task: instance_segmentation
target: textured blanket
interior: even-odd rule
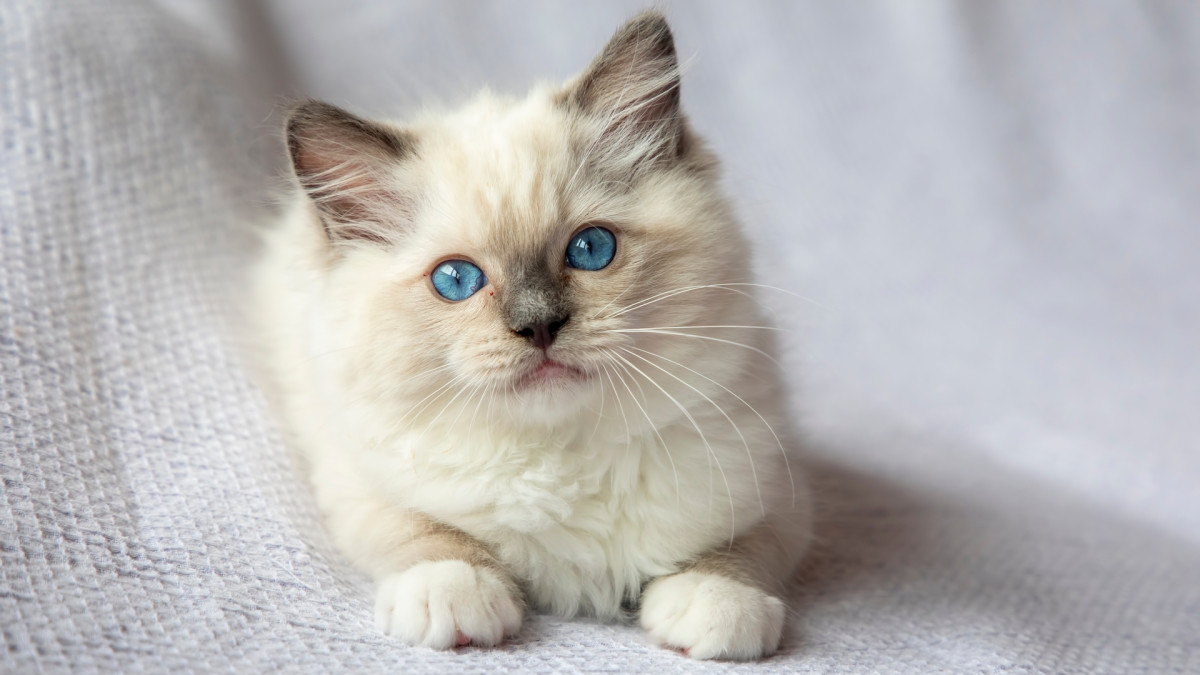
[[[534,616],[505,647],[441,653],[405,647],[375,632],[370,584],[335,552],[252,377],[236,325],[238,293],[280,166],[276,107],[285,96],[318,95],[366,114],[409,112],[432,96],[453,102],[482,83],[518,94],[537,77],[560,79],[580,68],[639,3],[427,3],[200,0],[4,0],[0,11],[0,671],[303,672],[936,672],[1167,673],[1200,672],[1200,4],[1192,2],[676,3],[668,7],[685,62],[684,107],[725,159],[729,187],[758,249],[758,280],[805,295],[767,294],[780,323],[790,329],[786,359],[822,505],[818,548],[800,576],[782,652],[761,665],[698,664],[649,644],[635,627]]]

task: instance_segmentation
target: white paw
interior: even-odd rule
[[[683,650],[690,657],[696,659],[721,659],[754,660],[772,653],[779,647],[786,609],[782,601],[756,588],[723,576],[690,571],[656,579],[644,591],[641,606],[641,624],[651,637],[661,644]]]
[[[388,576],[380,583],[376,596],[376,624],[382,632],[409,644],[442,649],[468,644],[494,646],[519,630],[523,616],[521,606],[495,571],[458,560],[419,563],[401,573]]]

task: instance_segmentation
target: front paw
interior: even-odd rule
[[[784,603],[757,588],[723,576],[692,571],[657,578],[647,587],[642,598],[641,623],[650,636],[661,644],[680,649],[693,659],[720,659],[753,660],[773,653],[779,646],[785,614]]]
[[[401,573],[388,576],[380,583],[376,597],[376,624],[382,632],[410,644],[440,649],[468,644],[494,646],[519,630],[523,616],[521,605],[497,572],[485,567],[476,567],[459,559],[419,563]]]

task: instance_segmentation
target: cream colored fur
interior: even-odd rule
[[[607,116],[569,105],[586,75],[562,88],[542,87],[520,101],[484,94],[455,113],[382,128],[412,141],[413,152],[393,161],[368,158],[352,166],[341,156],[322,175],[365,204],[352,227],[374,231],[373,239],[347,234],[300,189],[266,240],[265,254],[257,270],[255,314],[288,433],[309,462],[312,483],[336,541],[350,559],[380,580],[380,627],[410,643],[441,647],[464,643],[494,644],[520,624],[521,594],[533,608],[565,616],[586,613],[613,620],[643,597],[642,622],[654,638],[701,658],[756,658],[777,648],[783,619],[782,589],[809,539],[807,486],[792,451],[770,330],[713,326],[767,326],[755,301],[748,247],[717,185],[715,161],[679,119],[678,133],[648,125],[613,127],[632,108],[627,96],[610,87]],[[571,301],[571,318],[545,355],[586,373],[586,379],[525,387],[519,381],[544,355],[507,325],[501,305],[519,279],[514,266],[532,258],[551,266]],[[562,262],[567,243],[581,225],[602,223],[618,235],[617,257],[609,267],[592,272],[569,269]],[[451,258],[470,259],[486,273],[490,284],[465,301],[450,304],[433,292],[428,275],[436,263]],[[678,78],[672,51],[669,71],[641,75],[642,103]],[[634,20],[655,28],[662,18],[647,14]]]

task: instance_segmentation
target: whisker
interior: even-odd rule
[[[473,385],[473,390],[464,403],[455,419],[451,422],[450,427],[456,427],[459,420],[465,411],[467,405],[477,392],[481,394],[479,403],[481,404],[483,400],[483,389],[482,385]],[[475,410],[478,410],[478,403]]]
[[[631,304],[611,314],[607,318],[613,318],[625,313],[675,296],[684,293],[711,288],[727,290],[744,296],[761,303],[760,299],[749,293],[737,290],[737,287],[744,287],[761,288],[781,292],[817,306],[824,308],[822,304],[814,300],[784,288],[762,284],[747,282],[729,282],[727,283],[707,284],[688,286],[667,290]]]
[[[496,385],[494,381],[486,390],[483,396],[481,396],[479,403],[472,415],[469,425],[472,430],[475,428],[475,422],[478,416],[480,410],[485,399],[490,401]]]
[[[648,409],[650,405],[649,400],[644,389],[637,378],[634,378],[627,368],[626,370],[641,396],[641,403],[645,405]],[[615,352],[610,349],[606,350],[615,356]],[[632,390],[630,393],[633,396]],[[619,365],[614,362],[615,365]]]
[[[673,473],[677,500],[676,506],[678,507],[681,503],[681,490],[677,468],[669,448],[662,437],[657,427],[649,415],[647,410],[637,400],[628,384],[617,370],[617,376],[629,392],[632,400],[642,412],[651,428],[658,439],[660,444],[667,455]],[[614,353],[610,353],[611,356],[620,357]],[[620,364],[614,361],[614,366],[619,366]]]
[[[459,375],[439,387],[432,392],[428,394],[414,405],[392,425],[393,429],[402,425],[412,415],[416,415],[423,411],[424,407],[417,408],[434,396],[454,385],[459,382],[467,378],[463,375]]]
[[[640,280],[646,268],[643,267],[638,269],[634,279],[630,284],[604,306],[595,312],[593,314],[590,318],[594,319],[623,296],[630,290],[635,287]]]
[[[400,381],[392,385],[385,388],[372,398],[367,405],[374,405],[384,398],[407,388],[414,382],[451,367],[451,363],[429,369],[415,375],[405,377]],[[369,392],[365,392],[361,395],[356,397],[357,402],[364,402],[365,398],[369,395]]]
[[[700,284],[702,285],[686,286],[668,290],[633,303],[611,314],[607,318],[612,318],[637,309],[689,292],[708,289],[723,290],[740,295],[757,302],[759,300],[752,293],[720,284]]]
[[[676,405],[697,431],[704,445],[716,463],[725,485],[730,507],[731,523],[729,547],[733,546],[736,530],[736,510],[733,500],[733,492],[727,476],[714,450],[692,414],[674,397],[652,378],[627,359],[617,354],[613,354],[620,362],[642,375],[648,382],[657,388]]]
[[[752,477],[755,483],[757,496],[760,503],[760,513],[765,519],[766,515],[765,508],[753,455],[746,439],[740,428],[726,412],[711,398],[699,389],[657,364],[627,349],[622,349],[627,353],[658,369],[693,390],[713,406],[729,423],[741,440],[750,463]]]
[[[458,375],[429,394],[411,408],[399,419],[391,425],[386,433],[387,436],[394,434],[408,421],[413,421],[426,409],[440,398],[449,389],[455,385],[466,380],[467,375]]]
[[[496,396],[496,392],[499,387],[499,383],[495,383],[489,395],[488,407],[485,419],[485,425],[488,430],[488,436],[492,438],[492,425],[491,423],[493,406]]]
[[[648,305],[656,303],[684,293],[711,288],[719,290],[726,290],[743,296],[755,301],[759,300],[750,293],[713,284],[703,284],[705,285],[686,286],[667,290],[634,302],[611,313],[603,318],[608,319],[614,318]]]
[[[752,329],[767,330],[783,332],[789,332],[788,329],[775,326],[745,325],[686,325],[682,326],[644,327],[635,328],[619,329],[628,332],[663,330],[700,329]]]
[[[822,308],[826,306],[813,299],[786,288],[765,284],[750,282],[728,282],[724,283],[714,284],[715,286],[728,287],[734,286],[760,288],[780,292]]]
[[[603,380],[599,380],[600,384],[601,401],[600,410],[597,416],[597,421],[584,447],[590,446],[604,418],[605,394],[605,389],[603,386]]]
[[[605,374],[613,388],[614,394],[623,419],[626,427],[626,431],[627,443],[631,442],[631,429],[622,403],[611,374],[607,366],[602,363],[601,366],[604,370]]]
[[[427,422],[418,439],[423,442],[426,435],[433,426],[457,399],[465,392],[471,392],[468,398],[468,402],[478,388],[478,385],[470,385],[470,388],[465,387],[460,389],[443,407],[431,420]]]
[[[735,341],[709,336],[691,334],[672,331],[668,331],[652,329],[633,328],[635,329],[610,329],[605,332],[628,333],[646,333],[696,338],[696,339],[707,340],[744,348],[755,352],[763,356],[776,365],[782,367],[782,364],[770,354],[758,348]]]
[[[776,441],[784,461],[791,488],[791,494],[792,508],[795,508],[796,499],[795,482],[787,452],[774,429],[761,413],[735,392],[719,382],[700,373],[677,361],[653,352],[635,347],[630,347],[632,349],[669,362],[693,373],[719,387],[731,395],[757,415]]]

